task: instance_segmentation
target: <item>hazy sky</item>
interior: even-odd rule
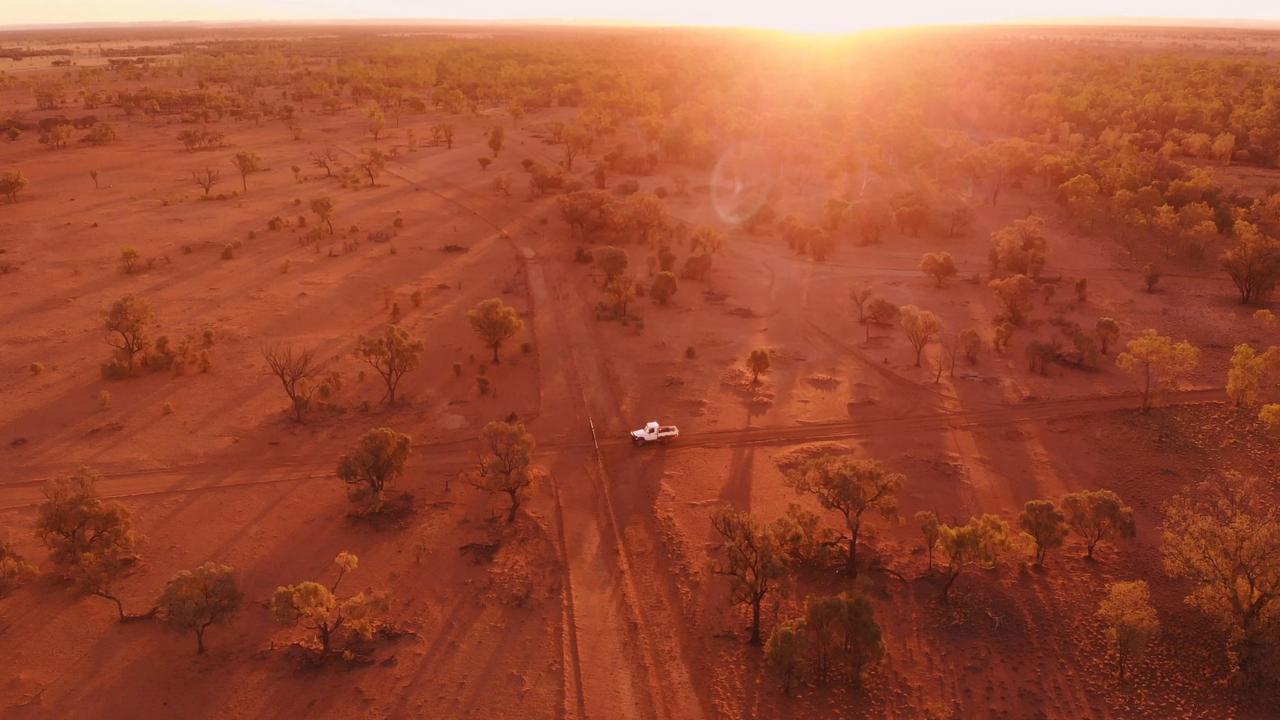
[[[811,31],[841,31],[859,28],[941,23],[966,23],[1096,17],[1280,20],[1280,0],[1043,0],[1019,3],[1002,0],[777,0],[770,2],[719,0],[460,0],[201,0],[0,0],[0,26],[17,24],[125,21],[194,20],[208,21],[407,18],[428,19],[522,19],[612,21],[669,24],[737,25]]]

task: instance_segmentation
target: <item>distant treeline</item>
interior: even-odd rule
[[[38,50],[15,48],[0,48],[0,58],[15,60],[19,60],[34,57],[67,56],[72,55],[72,51],[68,49],[48,49]]]

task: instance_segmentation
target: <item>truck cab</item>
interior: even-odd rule
[[[643,428],[632,431],[631,436],[633,443],[638,446],[653,442],[663,442],[678,438],[680,429],[673,425],[664,426],[656,421],[648,421]]]

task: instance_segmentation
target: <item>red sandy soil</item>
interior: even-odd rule
[[[889,299],[935,310],[948,328],[975,327],[990,335],[991,291],[965,278],[985,271],[989,233],[1042,201],[1013,191],[997,208],[982,208],[969,238],[897,238],[875,247],[841,246],[826,264],[793,255],[777,238],[733,231],[715,216],[708,177],[690,176],[690,194],[667,201],[674,216],[731,231],[708,283],[685,282],[667,308],[639,300],[643,328],[595,321],[600,276],[577,262],[553,199],[525,200],[520,159],[557,157],[535,134],[557,110],[526,116],[488,172],[475,164],[494,118],[459,119],[455,148],[423,148],[391,161],[377,188],[341,189],[309,165],[299,185],[288,170],[324,144],[352,153],[369,143],[355,114],[304,116],[305,139],[293,142],[279,123],[220,122],[228,149],[186,154],[175,139],[180,126],[114,117],[124,139],[111,147],[49,151],[31,138],[0,144],[0,167],[21,167],[32,182],[17,204],[0,207],[0,246],[18,271],[0,278],[0,534],[33,560],[45,555],[29,531],[42,482],[85,462],[103,472],[102,493],[125,501],[144,536],[144,565],[122,585],[125,607],[145,609],[172,573],[212,559],[236,566],[249,602],[231,625],[210,631],[208,655],[192,655],[191,640],[150,623],[118,624],[109,602],[78,596],[47,574],[0,602],[0,714],[5,717],[874,718],[1070,718],[1267,717],[1227,685],[1220,635],[1180,600],[1186,589],[1161,573],[1158,549],[1159,504],[1204,467],[1276,468],[1274,443],[1234,447],[1229,429],[1253,424],[1222,406],[1222,374],[1233,342],[1267,340],[1217,271],[1168,273],[1156,294],[1143,292],[1135,264],[1104,242],[1052,225],[1050,272],[1090,279],[1090,301],[1079,305],[1065,280],[1048,312],[1037,299],[1037,323],[1056,313],[1085,324],[1104,314],[1123,319],[1124,339],[1149,326],[1204,347],[1201,370],[1150,417],[1137,415],[1133,381],[1115,369],[1029,374],[1020,345],[933,382],[934,344],[920,369],[896,330],[865,341],[846,298],[851,283],[870,280]],[[1016,567],[962,576],[954,604],[940,604],[914,529],[872,522],[876,553],[899,577],[876,573],[861,581],[885,630],[886,655],[862,690],[806,688],[789,700],[763,672],[760,651],[746,644],[746,613],[727,606],[725,581],[708,570],[718,546],[706,516],[726,502],[770,520],[799,498],[783,485],[773,458],[791,446],[820,440],[841,442],[908,476],[900,512],[934,509],[946,520],[989,511],[1011,516],[1026,500],[1105,485],[1138,510],[1139,539],[1086,563],[1071,543],[1041,571]],[[299,634],[274,625],[266,605],[275,586],[325,575],[340,549],[361,557],[348,589],[392,589],[394,624],[411,633],[377,647],[373,665],[301,670],[284,650]],[[103,381],[99,312],[125,292],[147,297],[171,338],[213,330],[212,370]],[[415,511],[402,523],[383,528],[353,521],[334,462],[361,432],[386,425],[413,436],[416,450],[400,489],[412,493]],[[480,426],[514,411],[538,438],[545,479],[513,528],[501,523],[502,503],[456,482]],[[1092,613],[1107,581],[1147,579],[1166,630],[1128,688],[1118,687]],[[295,425],[258,349],[279,341],[313,348],[348,377],[332,411]],[[382,408],[377,377],[357,379],[354,339],[386,324],[383,288],[394,290],[405,328],[428,344],[424,365],[406,377],[397,407]],[[518,307],[527,327],[486,370],[497,394],[480,397],[473,379],[487,355],[464,322],[465,309],[495,295]],[[290,231],[266,231],[269,217],[307,215],[306,201],[324,193],[338,200],[336,227],[360,226],[355,251],[315,254]],[[240,188],[227,161],[231,148],[257,151],[268,168],[232,199],[201,201],[188,173],[207,165],[223,169],[222,193]],[[850,589],[843,577],[805,577],[765,609],[766,630],[795,612],[805,592]],[[675,446],[633,450],[623,433],[651,418],[678,424],[684,436]],[[742,392],[742,360],[758,345],[777,352],[757,402]],[[915,268],[921,253],[945,247],[962,269],[942,290]],[[408,127],[427,138],[436,113],[406,117],[382,144],[402,144]],[[124,244],[159,262],[131,275],[116,267]],[[501,541],[493,563],[476,565],[460,545]],[[363,241],[366,231],[391,228],[395,216],[405,221],[390,244]],[[488,186],[496,172],[510,172],[519,190],[504,198]],[[817,214],[817,193],[796,194],[791,212]],[[646,190],[671,183],[663,176],[641,179]],[[232,240],[243,241],[230,261],[219,255]],[[426,295],[421,309],[407,301],[414,288]],[[3,103],[30,102],[13,90]]]

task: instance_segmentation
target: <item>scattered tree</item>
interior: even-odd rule
[[[355,355],[368,364],[382,377],[387,388],[384,398],[390,406],[395,404],[398,385],[403,376],[419,364],[420,356],[425,346],[422,341],[411,338],[406,330],[396,325],[389,325],[381,335],[369,336],[361,336],[356,343]]]
[[[487,424],[481,431],[480,438],[482,453],[474,470],[469,473],[468,481],[474,486],[491,493],[504,493],[508,495],[510,502],[506,522],[514,522],[525,493],[535,479],[535,470],[531,464],[536,442],[532,434],[527,431],[522,423],[493,421]]]
[[[337,155],[333,148],[327,147],[319,151],[311,153],[312,164],[326,172],[326,177],[332,177],[333,173],[333,167],[337,161]]]
[[[488,146],[491,150],[493,154],[493,158],[497,157],[502,148],[504,143],[505,135],[503,127],[499,125],[494,127],[488,134]]]
[[[1187,579],[1196,585],[1185,600],[1228,629],[1228,640],[1246,680],[1260,680],[1264,673],[1258,662],[1269,632],[1280,616],[1280,513],[1261,482],[1232,472],[1198,481],[1168,504],[1164,511],[1162,553],[1166,570],[1174,577]]]
[[[770,368],[770,351],[766,348],[757,348],[752,350],[746,361],[748,371],[752,373],[752,385],[759,385],[759,375],[767,372]]]
[[[857,577],[857,544],[864,513],[872,509],[887,519],[896,518],[897,508],[895,495],[905,481],[903,474],[889,472],[876,460],[863,460],[845,456],[830,455],[815,459],[794,472],[788,473],[785,482],[798,492],[814,495],[824,509],[835,510],[842,516],[848,534],[840,539],[848,548],[846,570],[850,577]]]
[[[371,187],[375,186],[377,177],[384,170],[387,157],[379,148],[370,148],[365,150],[364,154],[359,158],[359,164],[361,168],[365,173],[369,180]]]
[[[900,308],[899,317],[902,329],[915,352],[915,366],[920,368],[923,349],[941,329],[942,324],[935,314],[930,311],[920,309],[913,305],[907,305]]]
[[[940,523],[936,514],[931,511],[918,511],[914,517],[915,521],[921,532],[927,555],[928,569],[932,572],[934,554],[940,539]]]
[[[202,171],[192,171],[193,181],[204,190],[204,197],[208,197],[213,186],[220,182],[220,172],[209,168]]]
[[[1063,498],[1062,506],[1067,526],[1086,543],[1086,558],[1093,559],[1094,548],[1103,540],[1134,538],[1135,528],[1132,508],[1124,506],[1119,496],[1111,490],[1086,490],[1068,494]]]
[[[132,295],[127,295],[113,303],[103,315],[103,327],[107,335],[107,343],[117,350],[117,354],[123,359],[129,372],[133,370],[135,357],[150,347],[150,331],[155,323],[154,316],[147,302]]]
[[[851,299],[857,309],[858,315],[858,322],[865,325],[867,321],[866,303],[871,299],[873,290],[870,286],[860,285],[852,288],[850,292]]]
[[[11,204],[16,202],[18,193],[27,188],[30,182],[21,171],[12,171],[10,172],[0,173],[0,193],[6,197]]]
[[[366,509],[370,512],[378,512],[381,508],[386,485],[401,475],[411,450],[411,440],[409,436],[384,427],[369,430],[359,440],[355,448],[341,458],[337,467],[337,475],[348,485],[357,487],[351,498],[364,500]]]
[[[1035,542],[1035,564],[1042,567],[1047,552],[1062,546],[1068,531],[1064,514],[1051,500],[1033,500],[1026,503],[1019,519],[1019,527]]]
[[[1044,234],[1044,222],[1042,218],[1032,215],[1024,219],[1018,220],[992,234],[993,247],[990,254],[991,263],[994,270],[1007,273],[1034,277],[1038,275],[1045,264],[1047,252],[1047,241]]]
[[[296,422],[302,422],[304,411],[309,407],[312,395],[316,388],[313,384],[314,379],[320,370],[311,350],[297,350],[291,346],[264,347],[262,352],[271,373],[278,378],[291,402]]]
[[[71,476],[52,481],[44,487],[45,500],[37,509],[36,534],[49,549],[52,561],[66,575],[76,581],[82,590],[115,602],[121,622],[133,618],[124,612],[122,603],[113,591],[114,582],[124,575],[136,560],[135,550],[137,539],[128,510],[119,502],[103,500],[98,494],[96,484],[99,476],[87,468],[80,468]]]
[[[1116,651],[1119,679],[1124,682],[1128,665],[1142,657],[1149,642],[1159,631],[1160,626],[1157,614],[1151,604],[1148,586],[1145,581],[1113,582],[1108,587],[1106,598],[1101,601],[1097,614],[1103,625],[1107,639]]]
[[[1172,384],[1179,378],[1195,369],[1199,361],[1199,350],[1185,340],[1175,343],[1167,336],[1161,336],[1153,329],[1146,329],[1142,335],[1128,342],[1126,350],[1117,356],[1117,365],[1136,378],[1142,393],[1142,411],[1146,413],[1151,407],[1153,392]]]
[[[127,274],[132,274],[141,258],[140,254],[134,247],[126,247],[121,250],[120,258],[121,270]]]
[[[762,601],[785,578],[786,568],[776,538],[768,527],[757,523],[749,514],[724,507],[711,516],[712,527],[725,541],[728,564],[715,569],[717,573],[731,577],[731,603],[751,605],[752,614],[751,644],[761,644],[760,611]]]
[[[1263,353],[1259,353],[1250,345],[1242,343],[1235,346],[1228,368],[1226,389],[1229,397],[1237,407],[1255,404],[1258,400],[1261,389],[1267,377],[1280,373],[1280,346],[1273,346]]]
[[[900,307],[882,298],[874,298],[868,306],[867,315],[869,322],[864,324],[864,339],[869,342],[869,332],[872,325],[886,327],[895,323],[899,319]]]
[[[1160,271],[1153,263],[1147,263],[1143,269],[1143,274],[1144,284],[1147,292],[1153,292],[1162,276]]]
[[[1111,344],[1115,342],[1119,337],[1120,329],[1119,324],[1113,319],[1109,317],[1102,317],[1097,320],[1095,327],[1095,333],[1098,339],[1102,355],[1106,355]]]
[[[665,271],[659,273],[655,276],[650,289],[650,295],[662,305],[668,304],[669,300],[678,291],[678,284],[676,276],[672,272]]]
[[[366,638],[370,638],[381,625],[389,607],[389,598],[384,592],[362,593],[343,600],[336,598],[337,582],[330,587],[314,581],[305,581],[294,585],[277,587],[272,602],[272,612],[278,623],[290,627],[300,624],[307,629],[315,631],[320,644],[320,654],[325,657],[331,652],[335,634],[344,627]],[[350,553],[342,552],[334,560],[339,569],[339,582],[345,572],[356,569],[358,558]]]
[[[947,564],[944,584],[941,591],[941,600],[948,601],[950,588],[967,567],[996,565],[1009,543],[1009,531],[1007,523],[997,516],[985,514],[971,519],[963,526],[953,526],[944,524],[939,526],[938,549]]]
[[[310,209],[317,217],[319,222],[324,223],[328,229],[330,235],[334,235],[333,220],[336,202],[330,197],[324,195],[323,197],[315,198],[310,201]]]
[[[803,620],[793,620],[780,624],[774,629],[764,647],[765,663],[769,670],[777,679],[782,686],[785,694],[789,696],[799,682],[804,668],[807,645],[805,641],[805,628]]]
[[[808,639],[813,663],[820,680],[825,682],[836,664],[848,667],[850,680],[854,686],[861,686],[863,673],[867,664],[880,658],[883,653],[881,630],[874,618],[874,612],[869,602],[860,595],[842,594],[838,596],[812,596],[807,600],[804,624],[809,633]]]
[[[232,163],[240,174],[242,179],[242,190],[247,192],[247,175],[262,171],[261,160],[257,154],[250,152],[242,152],[235,155],[232,159]]]
[[[628,256],[625,250],[612,246],[597,247],[591,252],[591,256],[595,263],[605,275],[604,284],[608,285],[617,277],[626,271],[628,264]]]
[[[942,287],[944,280],[957,274],[958,269],[950,253],[944,251],[925,254],[920,261],[919,268],[922,272],[934,278],[938,287]]]
[[[1019,325],[1024,321],[1031,306],[1031,296],[1035,283],[1027,276],[1020,274],[1016,274],[1009,277],[991,280],[988,285],[1005,308],[1008,321],[1015,325]]]
[[[17,551],[12,543],[0,541],[0,599],[7,595],[25,579],[35,574],[36,568],[25,560]]]
[[[1263,301],[1271,292],[1280,278],[1280,242],[1263,234],[1252,224],[1238,220],[1234,228],[1238,241],[1236,246],[1224,252],[1220,260],[1222,267],[1232,279],[1244,304]]]
[[[239,588],[232,567],[212,562],[207,562],[194,570],[180,572],[168,582],[156,604],[161,622],[175,630],[193,632],[197,639],[197,654],[205,653],[204,633],[211,625],[227,623],[238,611],[243,601],[243,594]]]
[[[491,298],[481,302],[466,314],[471,326],[486,345],[492,349],[492,359],[495,364],[499,363],[499,349],[504,342],[514,336],[524,325],[515,309],[499,298]]]

